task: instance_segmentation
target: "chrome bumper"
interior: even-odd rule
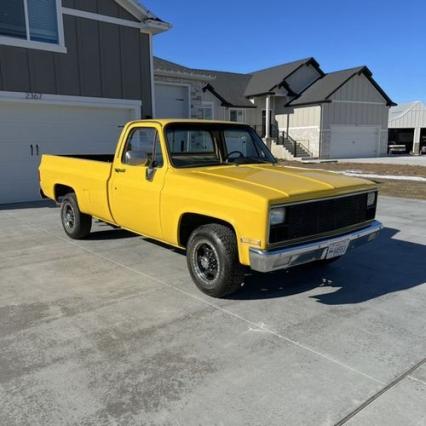
[[[262,250],[254,248],[250,248],[250,263],[251,269],[261,272],[268,272],[280,269],[285,269],[294,266],[327,258],[327,254],[330,246],[348,241],[348,246],[346,252],[372,240],[378,235],[383,226],[379,221],[374,221],[369,225],[362,229],[330,238],[321,240],[315,242],[302,244],[284,248],[277,248],[269,250]]]

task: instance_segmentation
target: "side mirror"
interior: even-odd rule
[[[132,165],[142,165],[146,166],[147,165],[149,160],[146,152],[142,151],[127,151],[125,154],[125,159],[127,164]]]

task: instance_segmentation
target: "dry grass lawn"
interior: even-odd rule
[[[344,163],[331,162],[327,163],[302,163],[298,161],[283,161],[282,164],[298,167],[337,171],[355,171],[361,173],[368,173],[384,175],[413,176],[422,177],[426,177],[426,167],[422,166],[402,165],[378,164]],[[426,183],[422,182],[405,181],[385,179],[376,179],[370,179],[377,183],[381,194],[385,195],[405,198],[426,199]]]

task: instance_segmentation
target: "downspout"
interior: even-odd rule
[[[265,139],[268,141],[270,138],[270,95],[268,95],[266,96],[265,115]]]
[[[150,60],[151,88],[151,107],[152,111],[151,115],[154,119],[156,116],[156,112],[155,91],[155,86],[154,73],[153,52],[153,47],[152,45],[153,41],[153,37],[152,33],[148,33],[149,39],[149,48]]]

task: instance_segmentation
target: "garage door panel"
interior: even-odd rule
[[[155,86],[156,108],[156,116],[159,118],[189,118],[189,99],[188,86],[177,85],[173,85],[157,83]]]
[[[371,157],[377,156],[380,134],[380,130],[378,127],[368,126],[331,126],[330,149],[330,158],[337,158]]]
[[[67,106],[61,105],[9,102],[0,102],[0,203],[39,200],[38,169],[42,154],[110,154],[114,152],[117,140],[123,125],[135,117],[133,108],[93,107],[81,104]],[[31,156],[31,144],[34,148]]]

